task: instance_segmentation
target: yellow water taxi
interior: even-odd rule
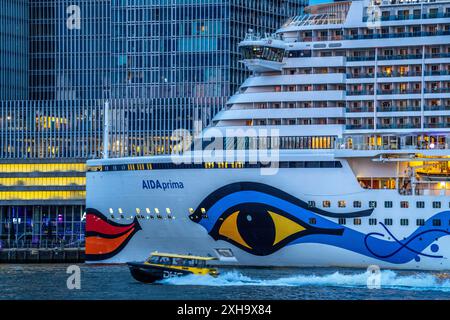
[[[218,258],[189,255],[183,255],[167,253],[153,252],[147,260],[143,262],[128,262],[127,265],[129,266],[131,274],[136,280],[146,283],[150,283],[172,277],[178,277],[192,274],[197,275],[208,275],[216,277],[219,273],[217,269],[208,265],[208,262]]]

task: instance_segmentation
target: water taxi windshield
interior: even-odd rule
[[[146,261],[149,263],[155,264],[170,265],[176,266],[191,267],[196,267],[203,268],[206,266],[206,262],[204,261],[199,260],[195,259],[190,259],[174,257],[174,258],[170,257],[158,256],[152,256]]]

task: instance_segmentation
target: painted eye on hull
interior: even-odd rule
[[[322,233],[333,233],[335,230],[320,229],[311,226],[283,211],[263,204],[255,203],[246,203],[231,208],[224,213],[218,220],[210,232],[210,235],[216,240],[225,240],[237,246],[246,251],[256,255],[267,255],[276,251],[290,242],[298,238],[309,234]]]

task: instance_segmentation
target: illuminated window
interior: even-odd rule
[[[324,208],[328,208],[331,207],[331,202],[327,200],[323,201],[323,206]]]
[[[345,200],[341,200],[339,201],[338,202],[338,207],[342,208],[346,207],[346,201]]]
[[[400,207],[403,208],[409,208],[409,202],[407,201],[401,201],[400,203]]]
[[[150,208],[146,208],[146,213],[149,214],[151,213]]]
[[[359,218],[355,218],[353,222],[354,222],[354,225],[361,225],[361,219]]]

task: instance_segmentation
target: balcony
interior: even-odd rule
[[[450,52],[446,52],[448,53],[439,53],[425,54],[425,58],[449,58],[450,56]]]
[[[407,71],[409,72],[400,72],[394,71],[389,73],[385,72],[377,73],[377,77],[381,78],[390,77],[406,77],[421,76],[421,72]]]
[[[408,123],[404,124],[396,123],[394,124],[379,124],[377,125],[377,129],[420,129],[420,124],[412,124]]]
[[[402,94],[420,94],[422,90],[418,89],[409,89],[403,90],[391,89],[389,90],[377,90],[377,94],[382,95]]]
[[[450,123],[448,122],[444,122],[440,123],[426,123],[425,126],[427,128],[445,128],[450,129]]]
[[[436,70],[434,71],[427,71],[425,72],[425,76],[435,76],[450,75],[450,70]]]
[[[346,91],[346,95],[349,96],[368,95],[373,95],[374,93],[374,91],[372,90],[357,90],[355,91]]]
[[[356,113],[373,112],[374,110],[374,108],[372,107],[347,107],[346,110],[347,113]]]
[[[367,73],[353,74],[349,73],[346,75],[348,79],[352,79],[357,78],[355,79],[366,78],[372,78],[374,77],[374,73]]]
[[[365,124],[356,124],[352,125],[346,125],[345,128],[347,130],[372,130],[374,129],[373,125]]]
[[[414,59],[422,59],[422,54],[406,54],[402,55],[380,55],[376,58],[379,60],[395,60]]]
[[[429,14],[431,13],[420,14],[398,15],[381,16],[380,19],[382,21],[395,21],[408,20],[429,19],[446,18],[450,17],[450,13],[446,12],[442,12],[438,13]],[[364,16],[363,18],[363,22],[367,22],[369,18],[369,16]]]
[[[450,88],[426,88],[425,91],[425,93],[450,93]]]
[[[346,60],[350,62],[355,61],[371,61],[375,60],[375,56],[355,56],[351,57],[346,57]]]
[[[450,30],[441,30],[437,31],[431,31],[409,32],[387,33],[377,33],[360,35],[360,34],[354,35],[350,35],[344,36],[345,40],[359,40],[376,39],[397,38],[418,37],[435,36],[450,35]]]
[[[442,106],[436,105],[432,106],[432,105],[428,106],[425,106],[424,109],[426,111],[450,111],[450,105],[444,106],[446,105],[440,105]]]
[[[380,112],[417,112],[421,111],[421,110],[420,106],[411,106],[407,107],[397,106],[392,106],[388,107],[379,107],[381,108],[377,111]]]

